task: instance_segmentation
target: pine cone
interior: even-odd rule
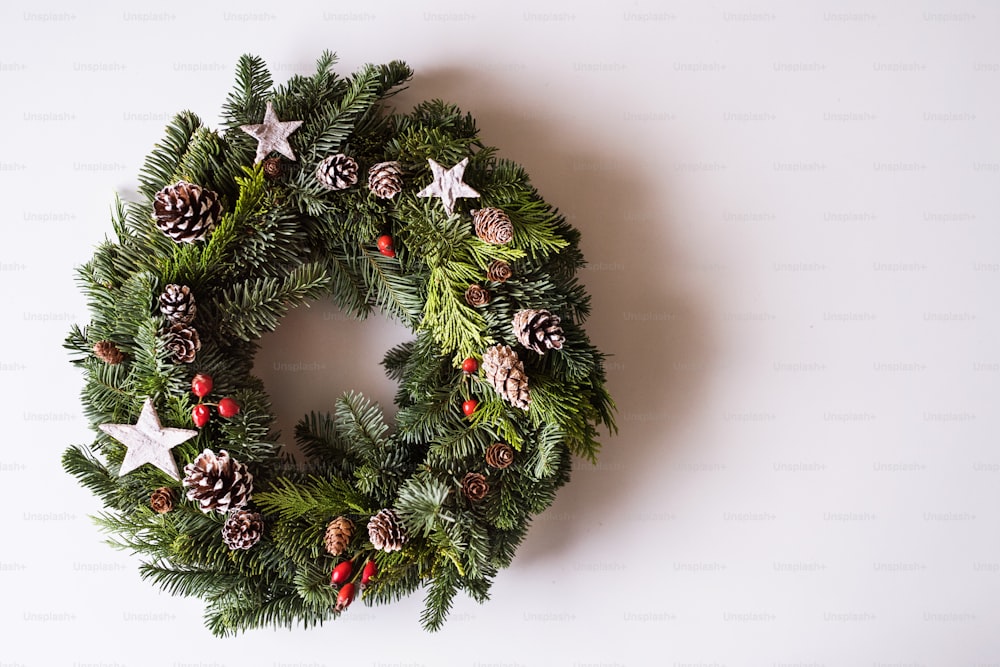
[[[496,345],[485,351],[481,366],[486,379],[496,390],[500,396],[515,407],[527,410],[530,404],[530,396],[527,377],[525,373],[523,364],[510,346]]]
[[[232,509],[241,508],[249,502],[253,487],[253,477],[245,465],[231,458],[225,450],[220,451],[218,455],[206,448],[195,460],[184,467],[183,486],[188,487],[187,498],[198,503],[202,512],[216,511],[226,513]]]
[[[154,196],[154,215],[158,228],[178,243],[192,243],[206,238],[217,222],[221,212],[218,194],[201,186],[183,181],[180,181],[161,190]]]
[[[499,469],[504,469],[511,465],[514,459],[514,450],[508,444],[501,442],[496,442],[487,449],[485,456],[486,463],[492,467]]]
[[[126,357],[121,351],[114,342],[107,340],[103,340],[95,343],[93,349],[95,356],[110,365],[116,365],[122,363]]]
[[[194,320],[197,310],[194,297],[189,287],[185,285],[169,284],[159,298],[159,309],[166,319],[172,323],[190,324]]]
[[[316,172],[316,179],[325,187],[332,190],[341,190],[346,189],[356,184],[358,179],[358,165],[355,160],[343,154],[338,153],[327,157],[319,165]]]
[[[371,518],[367,525],[370,541],[375,548],[386,552],[399,551],[408,538],[407,530],[393,509],[382,509]]]
[[[512,275],[512,271],[510,265],[503,260],[494,260],[489,266],[487,270],[487,279],[494,282],[502,283],[509,279]]]
[[[166,341],[165,346],[176,363],[190,363],[194,361],[196,354],[201,348],[201,343],[196,329],[189,325],[179,323],[171,326],[162,333]]]
[[[232,550],[244,550],[249,549],[261,539],[264,527],[261,514],[247,510],[238,509],[229,513],[222,530],[223,542]]]
[[[519,342],[526,347],[540,354],[544,354],[549,349],[561,349],[564,341],[564,336],[559,317],[546,310],[523,309],[517,312],[513,319],[513,331]]]
[[[491,298],[490,292],[477,284],[474,284],[469,286],[465,293],[465,299],[468,304],[473,307],[479,307],[487,305],[490,302]]]
[[[267,179],[274,180],[280,179],[283,175],[284,171],[284,166],[280,157],[273,156],[266,158],[263,162],[263,173]]]
[[[391,199],[402,190],[403,184],[402,171],[400,163],[396,161],[388,161],[375,164],[369,170],[368,182],[369,188],[378,198]]]
[[[169,487],[162,487],[157,489],[151,494],[150,501],[151,508],[158,513],[163,514],[169,512],[174,508],[175,496],[174,490]]]
[[[513,226],[509,217],[503,210],[496,208],[485,208],[473,211],[473,217],[476,233],[479,238],[488,243],[497,245],[509,243],[513,238]]]
[[[462,491],[466,498],[473,502],[477,502],[485,498],[489,490],[489,486],[484,475],[476,472],[468,472],[462,480]]]
[[[345,517],[339,516],[329,523],[326,529],[324,543],[327,552],[335,556],[341,555],[346,549],[354,533],[354,525],[352,521]]]

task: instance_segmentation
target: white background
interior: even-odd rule
[[[1000,665],[1000,452],[997,447],[1000,124],[1000,13],[995,2],[473,2],[244,3],[229,10],[208,2],[174,2],[146,10],[124,3],[14,2],[0,8],[0,264],[2,423],[0,465],[0,665],[270,666],[341,665],[615,666]],[[366,62],[405,59],[417,73],[400,106],[437,96],[453,101],[477,116],[484,139],[527,167],[543,194],[581,229],[590,266],[582,275],[594,298],[589,334],[612,357],[608,372],[622,427],[595,467],[582,464],[553,507],[535,522],[514,566],[500,575],[487,606],[460,599],[445,630],[429,635],[419,629],[420,595],[389,608],[354,607],[337,623],[308,631],[254,631],[236,639],[216,640],[202,627],[199,601],[168,597],[138,579],[136,560],[109,547],[87,517],[100,507],[58,464],[65,446],[91,440],[77,400],[81,381],[60,344],[70,324],[88,320],[72,274],[109,230],[113,192],[133,193],[140,163],[173,113],[189,107],[214,125],[241,52],[262,54],[279,81],[308,70],[324,47],[340,52],[342,74]],[[376,364],[385,348],[408,333],[382,319],[351,325],[328,303],[289,316],[257,360],[285,424],[354,387],[385,401],[394,393]]]

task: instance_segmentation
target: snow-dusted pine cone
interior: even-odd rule
[[[369,188],[378,198],[391,199],[402,190],[403,185],[402,170],[400,163],[396,161],[388,161],[375,164],[369,169],[368,182]]]
[[[326,188],[332,190],[342,190],[351,187],[357,183],[358,177],[358,165],[355,160],[346,155],[338,153],[327,157],[319,164],[316,173],[317,180]]]
[[[195,460],[184,467],[183,485],[188,488],[187,499],[197,502],[201,511],[207,513],[213,511],[225,513],[233,509],[241,508],[249,502],[253,488],[253,478],[247,466],[230,457],[227,451],[221,450],[218,455],[206,448]]]
[[[513,332],[520,343],[526,347],[540,354],[544,354],[549,349],[561,349],[564,341],[564,334],[560,324],[560,318],[546,310],[525,309],[517,312],[513,319]]]
[[[188,285],[168,284],[159,297],[159,310],[167,320],[173,323],[189,324],[194,320],[197,310],[194,297]]]
[[[377,549],[388,552],[399,551],[408,539],[407,530],[393,509],[383,509],[371,517],[367,526],[371,543]]]
[[[238,509],[229,513],[222,530],[223,542],[232,550],[243,550],[251,548],[261,539],[264,527],[261,514],[247,510]]]
[[[173,360],[177,363],[190,363],[194,361],[197,353],[201,348],[201,343],[196,329],[190,325],[178,323],[171,326],[162,333],[166,348],[170,353]]]
[[[513,225],[507,213],[497,208],[485,208],[472,211],[476,234],[479,238],[487,243],[500,245],[508,243],[513,239]]]
[[[524,370],[524,365],[510,346],[496,345],[486,350],[484,354],[481,366],[486,380],[493,386],[500,396],[515,407],[527,410],[530,403],[530,396],[527,377]]]
[[[178,243],[192,243],[206,238],[214,228],[220,216],[221,210],[218,194],[201,186],[184,181],[180,181],[161,190],[154,196],[154,217],[159,228]]]

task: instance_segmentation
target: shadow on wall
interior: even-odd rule
[[[651,529],[671,513],[672,497],[660,485],[664,471],[676,464],[683,429],[700,411],[712,358],[712,335],[706,297],[692,292],[690,284],[671,279],[687,262],[669,240],[681,227],[698,222],[673,217],[678,197],[685,196],[674,188],[667,167],[651,173],[639,157],[656,146],[624,142],[615,133],[617,122],[583,125],[583,114],[573,116],[573,109],[583,109],[594,90],[579,89],[578,98],[532,105],[531,96],[552,92],[527,85],[504,87],[511,77],[457,69],[418,72],[410,88],[395,99],[401,113],[423,99],[440,98],[458,105],[476,116],[483,142],[499,147],[499,154],[525,166],[545,199],[559,208],[582,234],[581,245],[589,264],[580,274],[592,297],[592,315],[585,328],[596,345],[610,357],[607,365],[610,390],[618,406],[619,435],[603,439],[604,448],[597,466],[577,459],[572,482],[561,491],[554,505],[538,517],[517,558],[521,564],[548,558],[559,559],[566,546],[579,540],[596,525],[613,526],[619,522],[643,522],[622,530]],[[626,516],[626,508],[646,507],[644,516]]]

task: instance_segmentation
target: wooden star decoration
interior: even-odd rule
[[[152,464],[176,480],[180,480],[179,471],[170,450],[182,443],[198,435],[198,431],[175,428],[163,428],[151,398],[146,398],[136,424],[101,424],[98,428],[127,446],[126,455],[121,465],[119,475],[123,476],[146,463]]]
[[[435,180],[428,186],[416,194],[419,197],[430,197],[435,196],[440,197],[448,215],[452,215],[456,198],[475,198],[481,195],[462,181],[469,159],[465,158],[450,169],[446,169],[441,165],[432,159],[427,159]]]
[[[287,138],[304,123],[300,120],[292,121],[280,121],[275,113],[272,101],[267,101],[265,115],[262,124],[255,124],[241,125],[240,129],[259,140],[254,164],[261,163],[273,150],[293,161],[297,160]]]

